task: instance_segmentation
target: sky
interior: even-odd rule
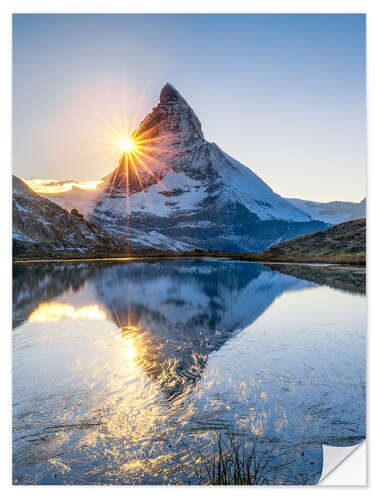
[[[255,172],[276,192],[284,196],[319,201],[360,201],[366,194],[366,144],[365,15],[357,14],[176,15],[76,14],[15,14],[13,18],[13,173],[23,179],[96,180],[106,175],[116,166],[117,158],[112,146],[125,120],[133,131],[158,102],[160,90],[166,82],[172,83],[193,108],[200,120],[205,137]]]

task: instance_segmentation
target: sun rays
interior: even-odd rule
[[[142,123],[138,130],[131,132],[127,121],[124,117],[113,122],[112,128],[107,131],[106,138],[103,144],[113,154],[116,164],[116,168],[109,180],[109,184],[106,190],[107,196],[111,196],[117,185],[125,186],[124,195],[126,199],[125,212],[129,211],[131,194],[142,192],[148,204],[147,190],[150,186],[159,183],[164,191],[169,192],[162,179],[169,172],[173,172],[168,159],[176,153],[173,143],[178,134],[159,133],[159,123],[142,131]]]
[[[121,137],[119,141],[119,147],[120,151],[124,153],[128,153],[132,151],[136,148],[136,145],[134,141],[131,137]]]
[[[106,106],[104,114],[96,116],[94,131],[88,144],[81,147],[89,147],[100,159],[100,169],[93,167],[93,179],[95,179],[95,169],[98,181],[67,181],[35,180],[27,181],[31,188],[44,194],[52,194],[69,191],[74,187],[95,191],[104,190],[108,194],[120,178],[127,187],[125,195],[128,199],[133,193],[142,192],[147,202],[147,191],[152,184],[161,183],[163,191],[169,192],[162,180],[168,172],[173,172],[172,164],[169,160],[176,152],[177,134],[172,133],[159,117],[156,108],[142,120],[146,107],[146,89],[133,89],[124,84],[120,88],[109,86],[103,94]],[[114,174],[104,175],[112,171]]]
[[[135,132],[131,132],[124,121],[123,128],[117,130],[108,136],[107,146],[116,158],[116,168],[108,178],[107,185],[104,189],[103,207],[107,203],[110,208],[112,198],[117,198],[120,205],[122,198],[125,236],[124,240],[126,248],[130,254],[130,243],[132,231],[131,226],[131,195],[142,193],[147,206],[150,202],[147,193],[151,186],[159,184],[162,190],[168,193],[168,189],[162,180],[169,172],[173,172],[169,159],[177,152],[172,142],[176,142],[176,134],[161,134],[158,128],[159,124],[142,131],[142,124]]]
[[[92,136],[92,142],[90,146],[100,158],[106,158],[104,171],[110,172],[100,180],[77,184],[73,181],[64,181],[64,187],[56,186],[49,182],[47,186],[42,185],[45,194],[71,190],[73,186],[93,190],[93,212],[85,214],[88,218],[94,218],[102,211],[112,217],[119,215],[123,230],[122,240],[130,255],[130,243],[136,234],[136,229],[132,227],[132,212],[137,211],[145,214],[155,197],[162,206],[164,202],[171,205],[171,200],[165,200],[162,196],[169,196],[174,179],[168,179],[168,174],[174,174],[173,164],[175,155],[181,154],[181,139],[190,131],[177,131],[174,118],[160,114],[158,106],[154,107],[151,113],[142,121],[138,121],[134,111],[137,100],[134,93],[133,99],[117,99],[115,105],[107,108],[105,115],[97,118],[98,126],[96,134]],[[139,103],[138,109],[143,108]],[[137,120],[140,125],[136,125]]]

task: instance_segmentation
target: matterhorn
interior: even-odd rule
[[[131,138],[135,145],[134,153],[124,154],[115,170],[104,178],[101,186],[85,213],[87,219],[106,230],[110,235],[132,248],[184,250],[198,249],[224,251],[262,251],[279,242],[307,233],[324,229],[326,225],[297,208],[277,194],[250,169],[229,156],[215,144],[205,140],[199,119],[186,101],[172,85],[168,83],[161,90],[159,102],[141,123],[138,129],[132,133]]]

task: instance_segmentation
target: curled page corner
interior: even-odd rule
[[[323,445],[323,464],[322,473],[317,485],[326,486],[344,486],[348,485],[357,486],[366,486],[366,442],[365,440],[353,446],[340,447],[325,445]],[[335,474],[339,466],[344,467],[345,464],[345,471],[341,474]],[[360,447],[362,452],[355,461],[353,453],[354,454]],[[350,456],[354,460],[347,460]]]

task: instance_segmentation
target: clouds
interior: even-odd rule
[[[61,181],[49,179],[34,179],[30,180],[22,179],[32,190],[38,193],[56,193],[68,191],[74,187],[87,190],[95,190],[98,185],[103,181],[99,180],[85,181],[63,180]]]

